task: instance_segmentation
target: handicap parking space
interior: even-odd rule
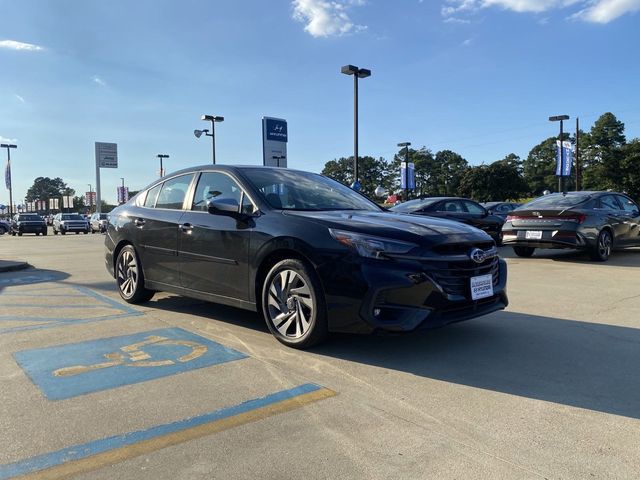
[[[36,478],[67,478],[78,473],[89,472],[171,446],[178,445],[299,409],[336,395],[333,391],[297,375],[274,371],[242,349],[232,348],[203,334],[167,324],[166,316],[149,315],[147,307],[133,307],[121,301],[113,292],[97,291],[78,284],[73,277],[32,269],[18,274],[0,276],[0,377],[2,381],[0,425],[0,480],[17,477]]]

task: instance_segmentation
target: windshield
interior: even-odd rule
[[[520,208],[551,208],[558,207],[565,208],[572,207],[587,201],[592,197],[581,193],[574,193],[560,194],[556,193],[540,197],[531,201],[522,207]]]
[[[37,215],[20,215],[19,218],[20,221],[39,221],[42,219]]]
[[[427,198],[423,199],[410,200],[394,206],[390,208],[391,211],[398,212],[410,212],[418,210],[435,203],[441,199],[438,198]]]
[[[379,211],[383,210],[374,203],[340,183],[318,174],[281,169],[274,169],[250,168],[241,170],[249,181],[256,188],[271,207],[286,210],[309,211],[344,210],[359,210]]]
[[[64,214],[61,219],[64,220],[84,220],[84,218],[78,214]]]

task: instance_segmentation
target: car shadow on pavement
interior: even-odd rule
[[[337,335],[328,343],[319,346],[312,351],[317,354],[409,373],[420,376],[493,391],[640,419],[640,329],[529,315],[518,313],[500,312],[484,318],[449,326],[441,329],[394,336],[373,336]]]
[[[0,273],[0,294],[6,287],[25,287],[30,285],[34,285],[51,282],[61,282],[70,277],[68,273],[56,270],[51,270],[31,268],[28,268],[23,270]]]
[[[143,306],[176,313],[196,315],[205,319],[220,321],[261,332],[270,333],[262,317],[255,312],[242,309],[176,295],[169,295],[167,296],[155,297],[150,301],[141,305]]]
[[[533,257],[529,259],[517,257],[510,247],[505,247],[500,249],[499,253],[502,258],[509,259],[516,259],[526,261],[534,261],[544,259],[560,262],[608,266],[627,267],[640,267],[640,248],[633,248],[617,250],[613,251],[609,259],[605,262],[599,262],[591,260],[587,252],[575,250],[551,249],[536,249]]]

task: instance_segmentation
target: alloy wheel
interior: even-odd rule
[[[601,259],[605,259],[609,257],[611,253],[612,244],[612,240],[611,235],[606,231],[602,231],[598,238],[598,253]]]
[[[280,334],[285,337],[298,339],[305,335],[311,326],[314,310],[314,303],[309,286],[303,277],[298,273],[289,269],[281,271],[273,277],[269,286],[268,302],[267,309],[269,320]]]
[[[119,289],[124,297],[129,298],[133,296],[136,291],[139,277],[137,261],[133,253],[128,250],[124,250],[118,259],[117,266],[117,281]]]

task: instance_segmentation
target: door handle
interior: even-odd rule
[[[179,225],[179,229],[184,233],[191,233],[193,226],[189,223],[184,223],[186,224],[181,224]]]
[[[137,218],[134,222],[137,227],[141,227],[144,226],[145,222],[145,220],[140,218]]]

